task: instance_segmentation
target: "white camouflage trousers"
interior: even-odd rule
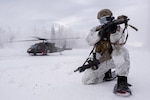
[[[128,76],[130,65],[130,61],[129,54],[128,50],[124,47],[122,47],[118,49],[114,49],[111,56],[112,56],[112,59],[106,61],[98,65],[100,67],[97,70],[89,69],[86,70],[82,78],[82,82],[87,85],[90,84],[94,84],[98,83],[103,82],[103,78],[104,78],[106,72],[110,69],[115,68],[115,71],[118,76]],[[98,58],[99,60],[100,54],[97,53],[96,56],[97,60]]]

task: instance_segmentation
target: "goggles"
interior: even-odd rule
[[[111,20],[111,16],[103,16],[105,17],[101,17],[99,20],[101,24],[104,24],[110,21]]]

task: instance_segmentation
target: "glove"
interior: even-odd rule
[[[120,15],[120,17],[119,15],[117,19],[123,19],[121,18],[126,19],[129,18],[125,15]]]

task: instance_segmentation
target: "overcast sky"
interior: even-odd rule
[[[73,29],[85,32],[88,32],[90,28],[94,26],[99,24],[97,18],[96,20],[97,12],[102,9],[105,8],[111,9],[114,14],[115,18],[116,17],[123,14],[128,16],[131,19],[129,23],[135,25],[142,32],[141,34],[145,33],[146,35],[147,31],[148,27],[147,28],[148,22],[148,12],[149,14],[148,8],[149,4],[149,0],[0,0],[0,27],[22,28],[31,27],[38,25],[50,25],[54,23],[58,23],[59,24],[64,25]],[[144,37],[144,35],[141,36]]]

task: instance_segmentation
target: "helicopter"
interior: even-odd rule
[[[27,53],[30,55],[36,56],[37,55],[48,55],[46,54],[51,53],[60,52],[60,55],[62,51],[67,50],[72,50],[72,48],[66,48],[66,43],[64,44],[62,48],[55,46],[55,43],[50,42],[47,40],[62,40],[60,39],[49,39],[37,37],[33,37],[36,39],[32,40],[24,40],[18,41],[16,42],[29,41],[42,41],[37,43],[36,43],[32,45],[27,49]],[[77,38],[64,38],[67,39],[79,39]]]

